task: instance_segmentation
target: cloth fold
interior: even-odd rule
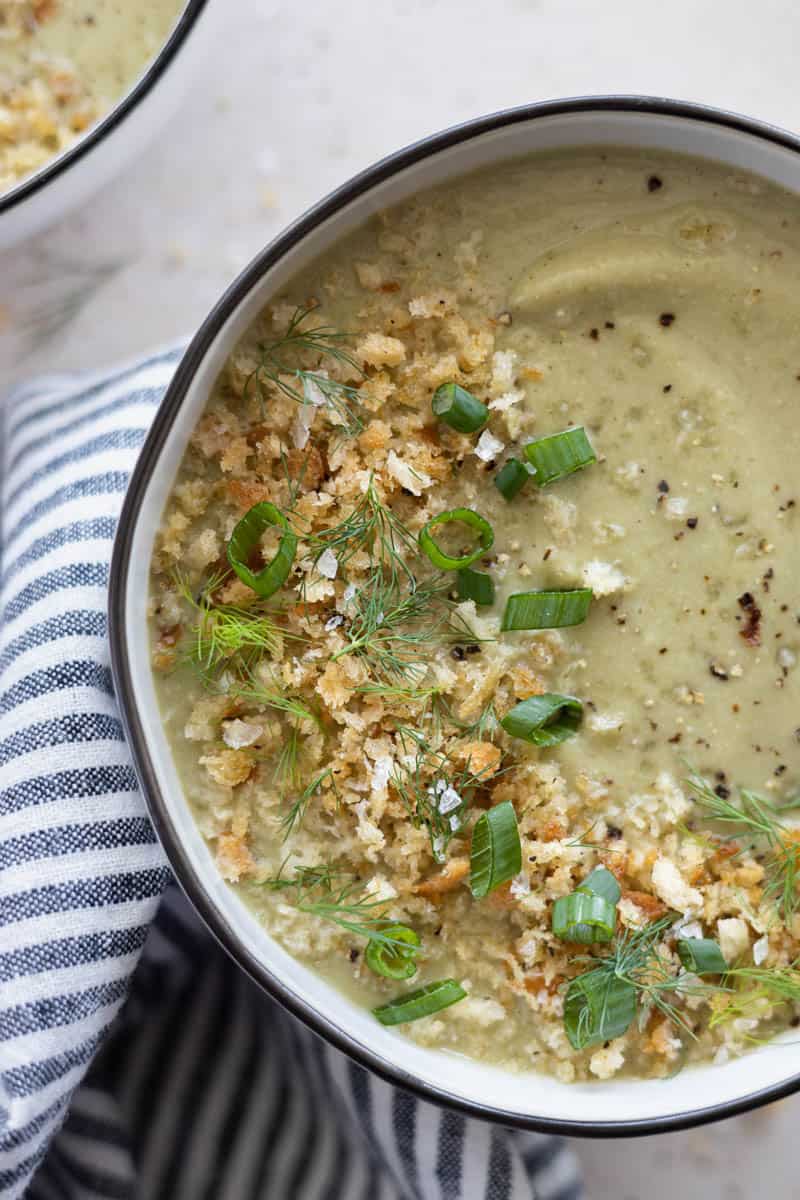
[[[180,345],[108,374],[49,377],[13,392],[0,412],[0,833],[0,1195],[41,1200],[307,1200],[578,1200],[582,1192],[573,1155],[558,1138],[506,1130],[439,1109],[377,1079],[327,1045],[265,996],[219,950],[177,890],[144,809],[114,700],[107,643],[106,594],[113,535],[130,470],[182,351]]]

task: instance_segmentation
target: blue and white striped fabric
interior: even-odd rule
[[[139,795],[113,697],[106,633],[106,589],[113,534],[128,475],[181,351],[179,347],[107,376],[51,377],[11,395],[2,410],[0,536],[0,1196],[40,1200],[335,1200],[576,1200],[582,1194],[572,1154],[555,1138],[504,1131],[436,1108],[380,1081],[328,1047],[259,992],[216,947],[176,890]]]

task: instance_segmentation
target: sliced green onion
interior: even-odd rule
[[[530,472],[525,465],[513,457],[508,460],[494,478],[494,484],[507,501],[513,500],[531,476]]]
[[[538,486],[544,486],[596,462],[596,456],[583,427],[575,427],[562,432],[539,439],[526,445],[524,449],[525,455],[534,469],[534,480]]]
[[[573,893],[555,901],[552,914],[552,930],[555,935],[566,940],[587,944],[610,941],[614,934],[616,923],[616,905],[621,895],[619,884],[613,874],[603,865],[593,870]]]
[[[678,938],[676,945],[677,952],[683,966],[688,970],[698,975],[711,974],[722,974],[728,970],[728,965],[716,940],[704,938]]]
[[[438,1012],[464,998],[468,994],[455,979],[446,979],[429,984],[373,1009],[373,1014],[383,1025],[391,1026],[415,1020]]]
[[[470,568],[465,568],[458,571],[457,578],[457,591],[459,600],[473,600],[478,606],[489,606],[494,603],[495,595],[494,581],[488,574],[475,571]]]
[[[547,693],[530,697],[516,705],[501,719],[500,724],[510,736],[520,738],[540,747],[554,746],[563,742],[575,735],[581,723],[583,710],[581,702],[573,697]]]
[[[263,599],[269,597],[283,585],[290,573],[297,549],[297,537],[292,531],[285,516],[271,502],[260,502],[252,507],[235,526],[227,548],[228,561],[240,579]],[[259,547],[263,533],[269,526],[276,526],[284,530],[276,553],[272,560],[258,572],[254,572],[248,564],[253,554]]]
[[[616,905],[602,895],[576,891],[568,895],[557,899],[553,905],[552,916],[552,931],[554,935],[565,940],[585,944],[610,941],[614,935],[616,924]]]
[[[629,1027],[636,1014],[636,989],[633,984],[602,969],[595,969],[577,977],[570,982],[565,998],[564,1011],[564,1027],[569,1040],[574,1049],[579,1050],[621,1036]]]
[[[371,938],[366,948],[365,959],[367,966],[378,975],[394,979],[408,979],[416,973],[416,954],[420,944],[420,937],[414,930],[401,924],[390,924],[381,929],[382,938]],[[391,941],[383,940],[390,937]]]
[[[511,801],[504,801],[483,813],[474,826],[472,837],[470,859],[470,886],[473,897],[480,899],[521,872],[521,846],[516,815]]]
[[[501,627],[503,631],[549,629],[578,625],[586,619],[592,599],[592,589],[579,589],[525,592],[512,594],[507,601]]]
[[[610,870],[603,866],[598,866],[592,871],[575,891],[604,897],[614,905],[618,904],[621,894],[621,890],[616,878]]]
[[[420,532],[418,540],[420,547],[435,566],[442,570],[458,570],[468,567],[492,546],[494,539],[492,527],[482,516],[470,509],[460,508],[441,513],[427,522]],[[444,553],[435,541],[431,532],[436,526],[460,521],[478,534],[478,545],[471,551],[461,557],[455,558]]]
[[[452,381],[441,385],[437,388],[432,399],[432,410],[435,415],[443,420],[454,429],[462,433],[470,433],[475,432],[487,423],[489,412],[488,407],[468,391]]]

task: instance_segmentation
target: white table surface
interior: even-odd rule
[[[255,252],[299,212],[349,175],[402,144],[464,118],[525,101],[592,92],[640,92],[703,101],[800,129],[800,91],[797,70],[800,7],[788,0],[380,0],[304,0],[212,0],[227,28],[217,54],[158,143],[76,216],[0,261],[0,369],[4,381],[46,369],[97,367],[192,331],[226,285]],[[798,1192],[794,1122],[800,1115],[798,1099],[735,1120],[687,1133],[628,1141],[577,1142],[592,1200],[732,1200],[764,1196],[784,1200]]]

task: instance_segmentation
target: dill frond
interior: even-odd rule
[[[300,741],[300,731],[297,723],[292,723],[275,762],[273,773],[273,777],[280,787],[281,793],[285,794],[287,790],[293,790],[298,785],[299,775],[298,761]]]
[[[341,569],[345,570],[350,559],[361,550],[367,550],[371,563],[394,571],[399,576],[404,577],[411,587],[415,582],[415,576],[406,558],[418,558],[419,552],[416,539],[390,507],[381,501],[372,475],[364,494],[355,507],[336,524],[318,532],[310,539],[315,563],[327,549],[335,555]]]
[[[349,582],[345,596],[347,603],[343,632],[347,643],[332,658],[353,654],[365,660],[374,682],[385,687],[391,686],[422,694],[426,689],[419,687],[427,669],[431,648],[438,645],[479,640],[459,617],[450,595],[453,580],[446,574],[430,574],[430,562],[420,553],[417,539],[379,495],[373,477],[356,506],[334,525],[307,536],[307,541],[315,567],[326,552],[334,556],[342,579],[347,579],[348,565],[357,553],[368,555],[366,576]]]
[[[691,792],[708,820],[732,829],[726,839],[741,843],[738,853],[759,850],[766,851],[765,871],[767,882],[764,891],[765,897],[773,901],[782,919],[788,923],[800,908],[798,888],[800,881],[800,845],[791,839],[791,831],[781,820],[781,813],[798,807],[798,802],[778,806],[749,789],[739,787],[739,804],[734,803],[727,797],[720,797],[707,781],[695,772],[691,772],[687,780]]]
[[[363,657],[375,675],[383,681],[407,680],[413,684],[421,680],[427,669],[427,657],[432,646],[448,639],[448,611],[440,604],[449,586],[448,581],[437,578],[416,583],[413,588],[404,588],[394,572],[387,573],[379,566],[374,568],[366,582],[355,590],[352,600],[345,646],[333,656],[334,660],[348,654]]]
[[[573,839],[567,842],[567,846],[571,847],[596,851],[601,851],[607,854],[628,854],[627,850],[616,849],[605,842],[594,842],[589,840],[597,827],[599,822],[595,820],[584,832],[579,834]]]
[[[358,388],[329,377],[325,369],[318,364],[326,359],[354,373],[360,382],[363,378],[363,371],[346,347],[348,335],[326,325],[303,327],[304,323],[314,310],[310,308],[297,308],[290,321],[285,334],[273,342],[259,345],[260,363],[247,381],[246,393],[252,383],[257,388],[265,379],[295,402],[302,405],[325,406],[334,416],[342,433],[352,438],[364,430],[365,424]],[[303,356],[318,360],[314,367],[300,366],[297,360]]]
[[[282,713],[298,722],[308,721],[320,728],[321,723],[319,715],[311,705],[299,697],[282,692],[277,682],[272,686],[256,678],[252,672],[245,672],[242,677],[234,681],[228,689],[228,694],[254,705],[272,709]]]
[[[454,607],[447,594],[453,582],[444,574],[429,575],[430,564],[421,556],[416,538],[381,499],[372,477],[361,500],[336,524],[308,538],[315,565],[327,551],[335,556],[342,578],[347,578],[348,565],[356,553],[365,552],[370,560],[366,578],[351,582],[345,629],[346,644],[333,659],[352,654],[362,657],[380,684],[416,688],[426,670],[431,646],[457,640],[463,635],[454,622]]]
[[[796,962],[786,967],[736,967],[726,973],[725,979],[741,979],[754,983],[763,988],[774,998],[785,1002],[800,1003],[800,968]]]
[[[758,1019],[764,1016],[764,1005],[787,1004],[800,1004],[800,970],[796,962],[786,967],[745,967],[731,968],[722,979],[728,990],[725,1005],[714,1007],[708,1025],[713,1028],[741,1019]],[[737,981],[741,981],[746,986],[736,987]]]
[[[296,519],[297,514],[293,512],[306,474],[309,459],[305,457],[296,476],[292,476],[287,455],[285,449],[281,446],[279,457],[284,474],[289,498],[289,510]]]
[[[497,731],[499,727],[499,721],[492,699],[483,707],[473,722],[465,723],[460,721],[448,710],[451,722],[459,729],[462,736],[472,736],[482,741],[487,735],[491,738]]]
[[[186,646],[186,656],[190,664],[195,667],[208,679],[218,674],[220,670],[231,666],[249,670],[265,655],[274,659],[280,655],[285,640],[303,640],[301,636],[287,630],[275,622],[277,612],[266,609],[263,602],[257,602],[248,607],[214,602],[213,597],[227,577],[227,573],[219,573],[211,577],[195,597],[186,579],[179,575],[175,577],[180,594],[196,615]]]
[[[400,684],[373,682],[368,682],[357,686],[356,691],[365,695],[374,695],[408,704],[421,704],[426,705],[439,696],[438,689],[434,687],[417,689],[412,686],[407,686]]]
[[[327,781],[338,796],[334,775],[330,768],[326,768],[312,779],[293,802],[281,821],[284,842],[297,829],[301,826],[309,804],[312,799],[321,792]]]
[[[284,862],[276,877],[260,881],[259,885],[274,891],[289,892],[294,905],[298,910],[332,922],[352,934],[389,945],[407,945],[384,931],[382,927],[387,922],[388,902],[365,890],[363,883],[351,873],[329,864],[319,864],[312,866],[295,866],[292,878],[283,875]]]
[[[594,963],[586,975],[597,981],[598,986],[613,977],[629,984],[636,990],[640,1014],[640,1026],[645,1022],[654,1007],[691,1038],[696,1037],[686,1018],[668,996],[711,995],[721,991],[720,987],[705,983],[681,972],[676,973],[657,948],[664,936],[677,919],[677,913],[669,914],[639,929],[626,929],[616,937],[609,954],[599,959],[592,956],[581,956],[573,960]]]
[[[396,763],[390,781],[417,828],[424,826],[427,830],[434,859],[441,863],[445,861],[450,841],[462,830],[475,790],[489,778],[489,770],[473,772],[468,762],[462,768],[456,765],[445,749],[435,747],[420,730],[402,725],[397,727],[397,736],[406,759]],[[502,772],[494,770],[491,777],[495,777]]]

